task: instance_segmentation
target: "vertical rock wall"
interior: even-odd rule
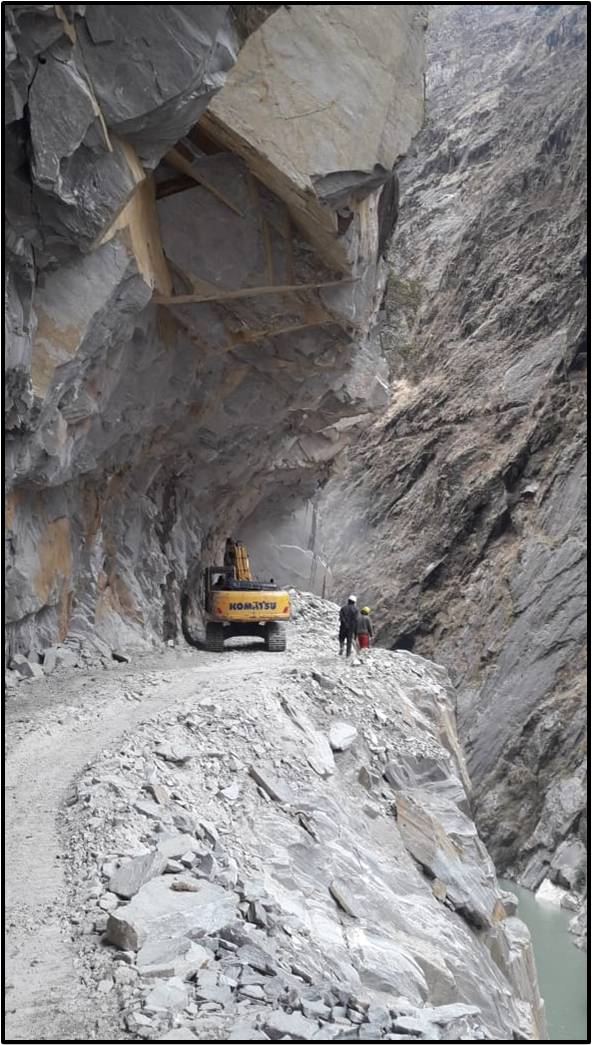
[[[6,4],[7,78],[6,472],[8,489],[6,535],[8,651],[36,654],[55,641],[91,643],[104,656],[116,645],[144,644],[181,634],[183,605],[191,626],[199,624],[197,589],[203,561],[216,552],[216,541],[269,494],[313,492],[354,425],[386,402],[386,370],[378,343],[371,335],[385,283],[384,251],[396,219],[396,165],[422,121],[424,4],[368,9],[362,5],[42,5]],[[380,76],[375,76],[375,49],[381,53]]]
[[[390,408],[348,455],[343,474],[328,485],[323,503],[321,545],[336,577],[336,593],[356,588],[374,608],[381,641],[387,645],[423,653],[447,664],[459,686],[459,722],[475,787],[475,814],[499,869],[513,869],[532,888],[548,876],[581,892],[585,879],[585,646],[587,274],[586,222],[586,11],[581,4],[436,5],[428,40],[427,124],[401,168],[402,215],[392,250],[384,343],[393,374]]]

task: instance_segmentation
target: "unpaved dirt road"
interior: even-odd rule
[[[153,654],[109,671],[73,671],[66,677],[22,683],[6,700],[6,853],[5,857],[6,925],[6,1041],[62,1041],[111,1040],[116,1020],[108,995],[97,1007],[96,994],[89,996],[69,930],[65,868],[69,854],[62,850],[58,817],[74,778],[105,748],[110,746],[131,729],[166,708],[183,704],[207,682],[209,693],[222,692],[234,681],[247,687],[263,674],[270,682],[298,660],[296,653],[269,655],[258,646],[235,649],[217,655],[194,650],[181,653],[169,649],[164,655]],[[140,700],[130,697],[133,690],[144,692]]]

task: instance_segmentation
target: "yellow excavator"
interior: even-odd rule
[[[278,588],[273,581],[263,583],[253,580],[246,547],[242,542],[229,537],[226,541],[223,566],[208,566],[204,572],[204,581],[206,632],[206,649],[215,652],[223,652],[225,639],[236,636],[256,636],[264,639],[266,650],[273,652],[283,652],[286,648],[286,624],[290,618],[291,609],[289,593]]]

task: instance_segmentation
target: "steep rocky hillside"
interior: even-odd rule
[[[181,604],[196,627],[194,596],[203,560],[215,554],[219,538],[278,487],[312,492],[353,427],[386,403],[386,369],[370,332],[383,294],[386,249],[397,216],[397,184],[393,169],[422,123],[425,5],[126,4],[6,5],[7,359],[7,651],[33,657],[57,641],[89,644],[109,658],[113,647],[147,644],[181,634]]]
[[[500,891],[492,862],[468,813],[469,782],[455,729],[453,691],[445,670],[413,654],[376,650],[366,659],[340,660],[330,646],[338,606],[295,592],[288,652],[278,656],[239,646],[219,656],[188,648],[134,657],[134,663],[81,677],[75,670],[24,683],[7,705],[10,724],[7,897],[8,1036],[13,1040],[390,1041],[545,1040],[547,1032],[527,928],[515,915],[515,897]]]
[[[536,888],[546,875],[581,892],[585,882],[585,626],[587,282],[586,211],[586,6],[559,4],[435,5],[428,37],[427,124],[401,168],[401,216],[392,251],[384,346],[391,363],[393,378],[390,408],[351,449],[342,473],[324,492],[316,545],[329,562],[340,591],[357,588],[374,608],[382,644],[425,654],[447,665],[459,686],[458,715],[475,789],[475,815],[499,868],[523,875],[522,882]]]

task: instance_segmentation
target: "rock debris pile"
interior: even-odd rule
[[[513,900],[499,891],[492,864],[470,818],[467,775],[456,737],[449,680],[443,669],[414,655],[374,650],[347,663],[336,655],[335,605],[295,592],[291,648],[281,675],[224,676],[222,665],[232,654],[212,655],[220,666],[181,707],[146,722],[82,773],[64,811],[63,829],[71,857],[71,927],[81,948],[84,975],[121,1022],[120,1035],[149,1040],[510,1040],[544,1037],[544,1021],[527,929],[514,915]]]

